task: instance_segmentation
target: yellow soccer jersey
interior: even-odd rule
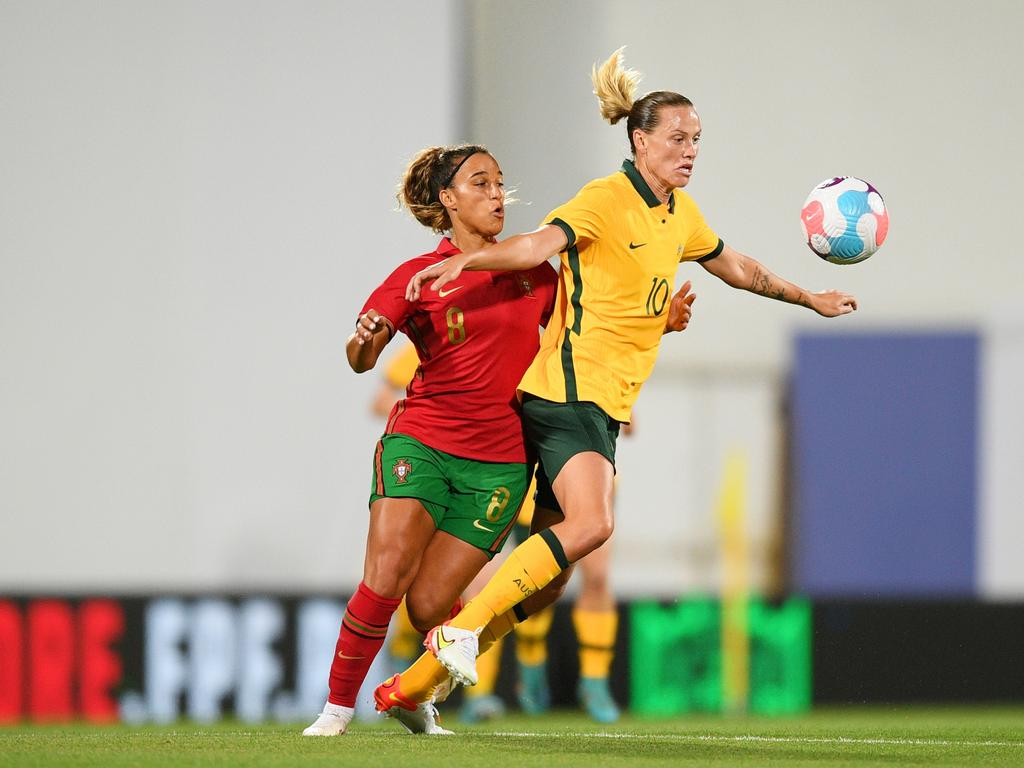
[[[415,347],[412,343],[406,342],[400,351],[392,357],[385,370],[385,376],[390,385],[398,389],[405,389],[413,379],[419,366],[419,358]]]
[[[613,418],[626,423],[641,386],[654,366],[680,261],[715,258],[724,246],[687,193],[675,189],[666,205],[660,202],[629,159],[616,174],[589,182],[572,200],[553,210],[543,222],[561,227],[569,241],[561,256],[560,280],[555,310],[546,328],[537,357],[523,377],[519,390],[555,402],[593,401]]]

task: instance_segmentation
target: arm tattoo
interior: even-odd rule
[[[781,301],[809,306],[808,301],[803,291],[797,289],[794,295],[787,294],[785,286],[779,285],[773,275],[762,270],[759,266],[755,266],[749,291]]]

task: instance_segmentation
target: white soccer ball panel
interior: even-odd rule
[[[877,251],[876,236],[878,220],[873,213],[869,213],[860,217],[857,222],[856,229],[858,236],[860,236],[864,243],[864,250],[867,256]]]

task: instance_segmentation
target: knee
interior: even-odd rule
[[[614,530],[614,522],[612,514],[607,514],[594,521],[583,530],[579,532],[577,539],[579,548],[581,552],[577,560],[602,546],[611,536]]]
[[[403,595],[414,577],[418,563],[412,562],[407,558],[396,552],[382,552],[372,557],[368,557],[365,563],[363,581],[371,589],[378,594],[387,597],[399,597]]]
[[[603,572],[599,573],[592,571],[584,571],[584,577],[581,581],[580,588],[580,597],[595,598],[603,596],[610,593],[609,579],[607,573]]]
[[[424,634],[434,627],[444,622],[449,616],[453,606],[426,593],[419,592],[414,590],[406,594],[406,604],[410,622],[415,629]]]
[[[432,606],[422,604],[412,600],[407,595],[407,609],[411,625],[418,631],[424,634],[442,622],[443,615]]]

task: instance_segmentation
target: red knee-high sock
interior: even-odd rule
[[[349,601],[343,618],[329,679],[329,702],[341,706],[354,707],[358,691],[373,660],[383,644],[391,617],[401,602],[400,598],[385,598],[376,594],[361,582],[356,592]]]

